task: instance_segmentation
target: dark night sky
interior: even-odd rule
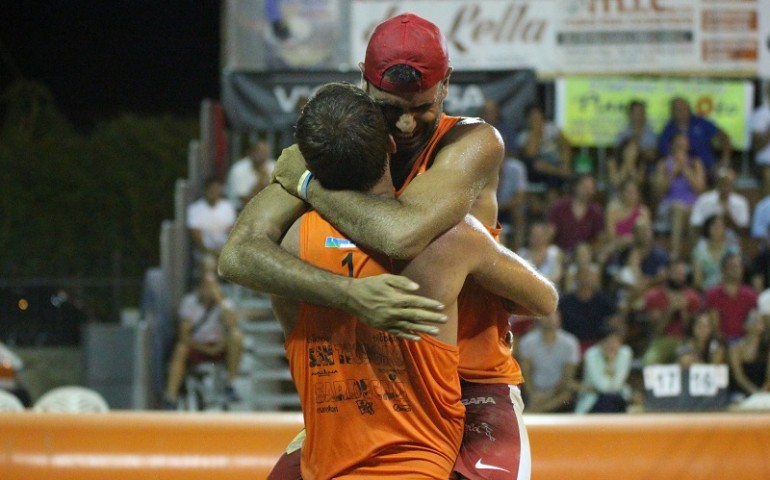
[[[4,89],[19,72],[23,77],[44,82],[52,91],[56,102],[68,118],[78,126],[88,126],[101,119],[109,118],[124,112],[156,114],[196,115],[203,98],[219,98],[220,2],[211,0],[159,1],[136,0],[126,1],[114,0],[70,1],[0,0],[0,91]]]

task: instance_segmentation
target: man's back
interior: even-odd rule
[[[418,342],[403,340],[367,326],[346,313],[302,303],[298,307],[295,318],[287,318],[285,306],[279,305],[276,312],[287,331],[286,349],[293,377],[302,403],[307,435],[302,451],[303,476],[307,478],[426,478],[447,477],[451,471],[462,436],[464,408],[460,402],[460,386],[456,371],[460,355],[456,346],[425,336]],[[392,268],[389,259],[369,254],[356,247],[314,211],[302,217],[298,231],[294,226],[286,236],[294,236],[300,258],[338,274],[357,278],[389,272]],[[456,329],[456,314],[453,319],[445,330]]]

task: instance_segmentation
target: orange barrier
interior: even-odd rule
[[[111,479],[189,480],[221,478],[258,480],[264,477],[287,444],[301,428],[301,415],[292,413],[204,414],[114,412],[107,414],[45,414],[24,412],[20,413],[0,413],[0,479],[7,480]],[[770,413],[709,413],[705,414],[571,415],[526,415],[533,455],[533,480],[568,479],[680,480],[709,479],[751,480],[770,478]]]

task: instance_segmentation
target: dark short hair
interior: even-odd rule
[[[364,191],[368,190],[382,178],[387,164],[388,131],[381,109],[367,93],[351,84],[340,82],[326,83],[311,97],[303,108],[297,122],[295,137],[309,169],[324,188],[339,190],[343,189]]]
[[[420,85],[422,82],[422,75],[417,69],[409,65],[403,64],[396,64],[389,68],[384,73],[384,78],[391,83],[401,85],[406,85],[415,84]]]
[[[633,99],[628,103],[627,107],[627,111],[630,113],[636,106],[646,107],[646,103],[641,100],[637,99]]]

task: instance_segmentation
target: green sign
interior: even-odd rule
[[[750,82],[730,80],[699,81],[684,79],[647,79],[599,77],[595,78],[569,77],[557,81],[557,121],[574,146],[612,146],[616,135],[627,125],[627,106],[631,100],[640,100],[646,104],[648,121],[654,132],[658,135],[670,116],[670,100],[675,97],[682,97],[688,100],[694,112],[713,121],[728,134],[734,147],[741,150],[749,149],[749,120],[753,106],[753,86]]]

